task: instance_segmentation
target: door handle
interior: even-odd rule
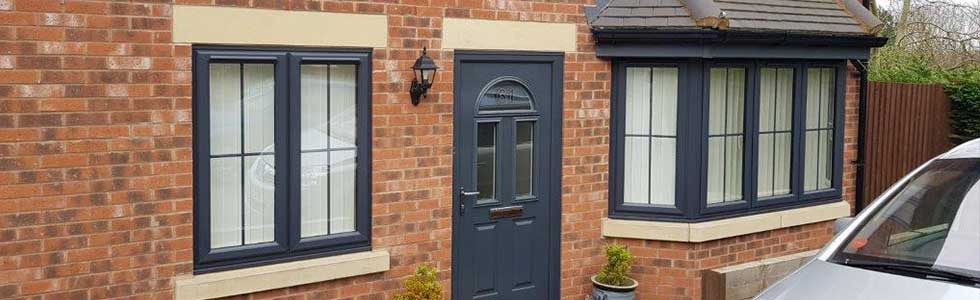
[[[464,198],[467,198],[480,195],[478,191],[467,191],[462,187],[460,187],[459,190],[460,195],[459,204],[459,213],[461,216],[465,214],[465,203],[466,199]]]

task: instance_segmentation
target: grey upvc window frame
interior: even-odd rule
[[[683,58],[677,59],[630,59],[613,60],[611,104],[609,214],[611,218],[625,219],[688,222],[705,221],[839,201],[842,195],[844,133],[846,94],[846,60],[722,59]],[[679,70],[676,179],[675,207],[626,203],[624,197],[624,147],[626,92],[626,71],[628,67],[677,66]],[[744,122],[743,175],[743,201],[714,205],[707,205],[707,166],[710,71],[714,67],[744,67],[746,71],[746,90]],[[760,87],[759,70],[767,66],[790,67],[794,69],[794,79],[790,186],[792,194],[762,201],[757,196]],[[831,188],[817,191],[804,192],[802,180],[804,173],[805,153],[807,68],[833,68],[835,72],[835,101]]]
[[[196,274],[371,250],[371,84],[371,49],[332,49],[196,46],[192,50],[193,99],[192,104],[193,119],[194,217],[194,273]],[[274,95],[274,126],[275,160],[278,167],[274,180],[275,184],[274,241],[213,249],[210,244],[210,174],[209,65],[215,63],[270,63],[274,65],[275,90]],[[300,237],[300,119],[300,65],[317,64],[346,64],[355,66],[356,154],[355,230],[351,232],[304,238]]]

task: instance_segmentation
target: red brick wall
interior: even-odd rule
[[[98,299],[124,297],[139,299],[172,299],[174,277],[192,272],[192,202],[190,45],[171,43],[171,1],[0,0],[0,275],[0,299]],[[392,252],[390,272],[240,296],[245,299],[389,299],[418,262],[432,262],[440,268],[448,296],[451,238],[452,52],[440,49],[442,18],[448,17],[578,23],[578,53],[566,53],[562,189],[562,300],[581,300],[590,288],[588,278],[601,263],[600,219],[606,215],[607,201],[610,64],[595,57],[590,33],[584,22],[583,5],[593,0],[554,3],[546,1],[416,0],[317,1],[289,0],[175,0],[179,4],[211,5],[387,14],[389,26],[389,48],[374,50],[373,91],[373,247]],[[699,295],[698,270],[817,247],[829,236],[829,225],[818,224],[699,244],[627,241],[638,256],[637,277],[644,281],[640,291],[642,299],[693,299]],[[430,96],[418,108],[410,105],[407,92],[410,67],[424,45],[442,68]],[[847,163],[854,157],[854,100],[848,104]],[[853,168],[847,168],[848,199],[853,199]]]

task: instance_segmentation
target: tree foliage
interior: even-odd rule
[[[875,81],[929,84],[943,84],[950,99],[953,141],[957,143],[980,137],[980,42],[980,1],[973,5],[940,0],[902,0],[888,8],[878,8],[873,12],[885,23],[881,34],[890,39],[887,46],[874,50],[869,68],[869,79]],[[903,7],[910,8],[906,12]]]

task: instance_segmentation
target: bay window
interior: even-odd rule
[[[842,157],[843,61],[716,60],[691,58],[668,61],[618,61],[614,63],[612,117],[610,216],[617,218],[693,221],[760,212],[838,200],[841,196]]]
[[[368,51],[325,52],[223,48],[194,48],[195,256],[195,272],[202,272],[281,261],[366,250],[370,247],[369,190],[370,123],[369,106],[370,71]]]

